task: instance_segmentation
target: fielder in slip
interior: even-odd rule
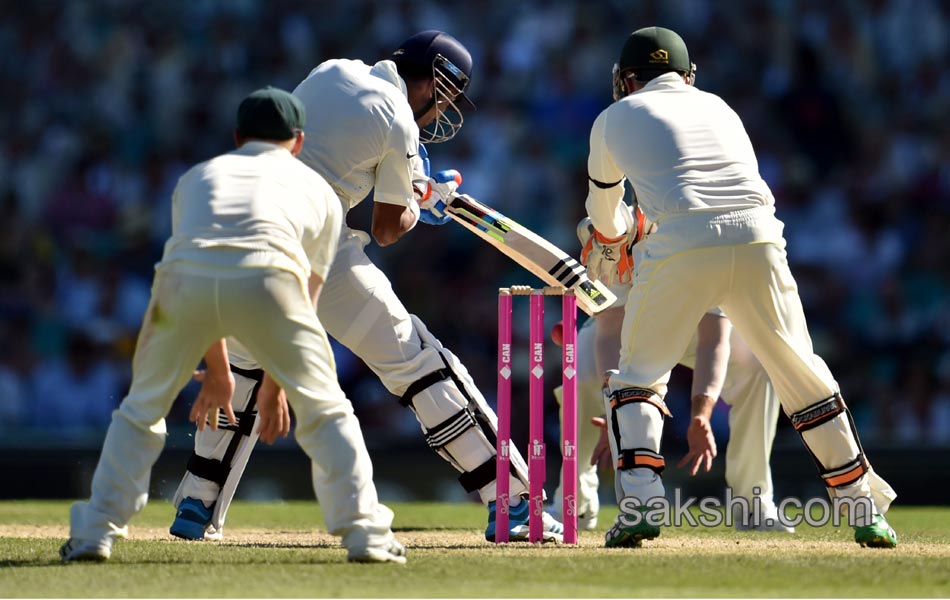
[[[371,476],[370,459],[352,406],[339,386],[327,335],[313,309],[337,245],[343,216],[337,198],[325,180],[294,158],[304,145],[305,110],[301,103],[287,92],[267,87],[248,96],[240,105],[235,133],[236,150],[193,167],[180,178],[172,199],[173,231],[156,270],[152,296],[136,346],[131,389],[113,416],[95,472],[89,501],[72,504],[70,515],[70,538],[59,551],[64,562],[109,559],[115,538],[127,536],[127,523],[147,502],[150,470],[165,444],[165,416],[207,347],[208,371],[191,416],[202,430],[209,412],[224,406],[231,425],[238,425],[230,405],[234,384],[227,369],[225,336],[232,336],[260,358],[266,377],[284,390],[297,418],[296,438],[313,463],[313,484],[329,532],[341,537],[350,561],[405,563],[405,550],[391,532],[393,512],[379,502]],[[290,423],[286,405],[277,393],[261,395],[259,421],[267,439],[286,433]]]
[[[293,91],[310,113],[305,129],[308,142],[298,158],[328,181],[347,212],[373,192],[372,236],[381,247],[395,242],[420,220],[430,225],[449,222],[444,207],[462,180],[456,170],[442,171],[429,177],[427,149],[419,143],[441,143],[454,137],[464,122],[462,108],[473,106],[465,94],[473,71],[471,54],[457,39],[443,32],[430,30],[413,35],[402,43],[388,59],[369,66],[358,60],[334,59],[319,64]],[[370,260],[363,248],[371,241],[368,233],[343,226],[339,247],[322,291],[317,314],[328,333],[362,359],[419,422],[428,445],[461,474],[459,480],[466,491],[477,492],[489,510],[486,538],[494,539],[495,466],[497,418],[462,363],[397,297],[386,275]],[[219,537],[232,498],[258,436],[250,418],[247,426],[236,431],[198,431],[194,452],[174,500],[178,510],[170,531],[181,538],[196,539]],[[234,345],[229,356],[236,379],[235,408],[253,416],[257,382],[248,376],[263,358]],[[527,490],[527,466],[515,448],[511,448],[513,506]],[[548,539],[560,539],[562,524],[545,515],[545,534]],[[512,526],[512,539],[527,539],[523,527]]]
[[[622,513],[605,537],[606,547],[631,547],[658,536],[661,529],[650,520],[648,502],[665,494],[661,477],[660,442],[666,407],[663,401],[671,368],[678,362],[704,313],[720,306],[768,373],[783,407],[814,459],[830,496],[855,500],[850,518],[857,544],[893,548],[898,538],[883,516],[894,497],[893,490],[873,471],[860,445],[851,415],[827,366],[813,350],[797,288],[786,260],[782,223],[776,218],[773,195],[760,175],[752,144],[737,114],[717,96],[694,88],[695,69],[682,38],[670,29],[650,27],[633,32],[625,42],[613,75],[615,102],[596,118],[590,136],[588,213],[595,228],[587,267],[593,277],[633,281],[622,326],[619,368],[609,372],[605,392],[609,394],[608,427],[616,432],[612,451],[617,470],[619,498],[624,505],[639,504],[645,518],[631,519]],[[644,215],[657,225],[656,231],[630,252],[637,231],[624,200],[624,181],[629,179]]]

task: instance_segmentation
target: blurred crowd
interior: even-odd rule
[[[99,440],[128,383],[135,338],[148,300],[152,271],[170,229],[169,198],[177,179],[189,166],[230,149],[235,107],[243,96],[266,83],[292,90],[320,61],[338,56],[376,62],[412,32],[434,28],[450,32],[470,48],[476,61],[471,96],[478,106],[454,141],[429,148],[434,169],[459,168],[465,190],[572,252],[579,251],[573,228],[583,214],[589,127],[610,100],[610,71],[628,32],[646,25],[665,25],[682,34],[698,67],[697,86],[720,95],[740,113],[757,150],[762,173],[775,194],[815,345],[835,373],[867,444],[950,444],[950,35],[950,2],[943,0],[562,1],[534,0],[444,3],[433,0],[164,0],[43,0],[0,4],[0,327],[0,430],[5,440]],[[397,245],[373,253],[407,304],[466,363],[488,398],[493,399],[495,287],[536,281],[468,233],[451,223],[439,228],[420,225]],[[411,414],[398,406],[361,362],[341,350],[337,366],[372,446],[421,436]],[[175,404],[169,427],[184,429],[192,384]],[[670,404],[685,412],[688,386],[675,384]],[[357,210],[350,224],[368,228],[368,212]]]

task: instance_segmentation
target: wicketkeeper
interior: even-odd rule
[[[595,229],[587,268],[593,274],[634,281],[625,308],[618,369],[608,373],[606,411],[622,506],[640,505],[638,519],[622,512],[604,540],[608,547],[637,546],[661,533],[650,517],[650,500],[663,497],[661,441],[663,421],[669,412],[664,401],[671,368],[679,361],[705,312],[720,306],[766,370],[781,403],[814,460],[831,497],[849,500],[853,508],[849,514],[859,545],[895,547],[898,539],[884,517],[894,492],[873,470],[862,448],[850,412],[828,367],[814,352],[796,284],[787,263],[782,223],[775,216],[775,199],[759,172],[755,153],[740,118],[721,98],[693,87],[696,73],[683,40],[675,32],[657,26],[636,30],[627,39],[612,73],[615,102],[597,116],[590,133],[588,214]],[[637,232],[623,199],[625,182],[629,180],[642,211],[658,228],[629,254]],[[709,439],[690,439],[690,451],[701,455],[709,449]]]
[[[701,467],[708,472],[717,450],[710,421],[712,410],[719,396],[729,405],[730,440],[726,450],[726,482],[735,496],[745,499],[736,503],[732,521],[737,529],[746,530],[794,532],[794,528],[782,524],[777,517],[769,460],[779,412],[779,403],[766,372],[720,310],[714,309],[704,315],[679,363],[693,370],[688,436],[708,439],[709,443],[702,453],[687,454],[680,463],[689,467],[694,476]],[[619,356],[621,327],[630,286],[628,282],[613,282],[611,289],[618,299],[616,304],[587,321],[578,333],[578,347],[588,349],[578,356],[578,456],[592,458],[578,465],[579,486],[575,504],[580,528],[596,528],[599,507],[598,488],[598,465],[610,464],[603,399],[603,374]],[[636,208],[633,221],[643,232],[634,243],[640,243],[653,227]],[[589,253],[591,246],[590,220],[586,218],[578,225],[578,234]],[[559,519],[563,495],[563,476],[555,493],[552,514]],[[601,427],[586,426],[595,419]],[[561,387],[554,391],[560,403]]]

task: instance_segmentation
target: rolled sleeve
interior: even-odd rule
[[[590,138],[590,152],[588,160],[589,190],[585,205],[588,214],[596,230],[608,237],[618,237],[626,232],[626,222],[621,213],[624,194],[624,174],[615,163],[609,152],[605,138],[607,114],[605,110],[597,118],[592,127]]]
[[[412,182],[416,171],[421,171],[421,161],[418,157],[418,129],[414,122],[408,124],[402,119],[396,117],[390,131],[389,146],[376,167],[374,193],[374,201],[410,207],[415,202]]]

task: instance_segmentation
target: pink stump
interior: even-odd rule
[[[498,348],[497,381],[497,411],[498,423],[496,457],[496,518],[495,543],[504,543],[509,541],[509,487],[510,459],[509,450],[511,443],[510,437],[511,417],[511,349],[512,327],[512,297],[508,289],[500,289],[498,300]]]
[[[544,296],[542,290],[535,290],[530,297],[529,421],[529,485],[530,489],[529,542],[542,542],[543,488],[545,481],[546,460],[544,438],[544,363],[543,359],[544,337]]]
[[[576,297],[571,290],[566,290],[562,302],[563,335],[562,356],[562,383],[563,387],[562,406],[563,416],[562,420],[563,436],[562,446],[563,474],[563,507],[564,543],[577,544],[577,412],[576,345],[577,337],[576,314]]]

